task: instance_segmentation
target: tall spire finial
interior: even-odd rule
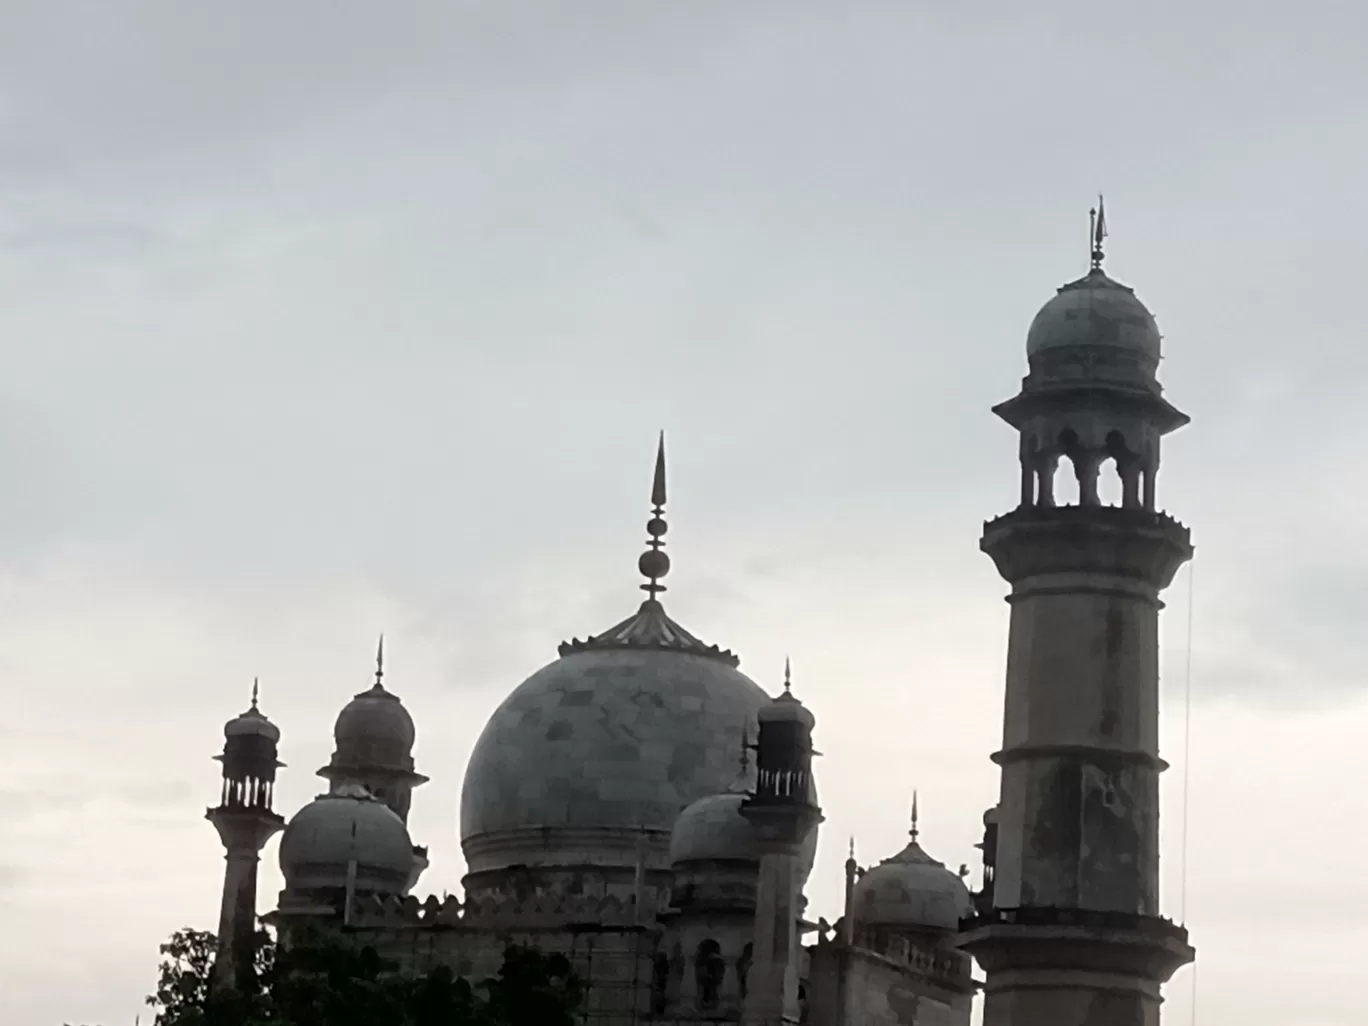
[[[382,687],[382,680],[384,672],[384,636],[381,632],[378,641],[376,659],[375,684],[376,689]]]
[[[1103,241],[1108,235],[1105,214],[1103,195],[1099,194],[1097,206],[1090,210],[1090,244],[1091,266],[1093,270],[1101,270],[1104,258]]]
[[[918,804],[918,792],[914,788],[911,810],[911,825],[909,833],[912,841],[916,841],[919,834],[918,821],[919,817]]]
[[[784,689],[786,694],[791,694],[792,683],[791,672],[791,659],[786,655],[784,670]]]
[[[667,497],[664,434],[661,430],[658,444],[651,495],[652,515],[646,526],[649,548],[639,559],[639,571],[649,580],[640,587],[647,592],[649,600],[654,601],[658,594],[666,590],[665,586],[658,582],[669,573],[670,565],[669,557],[663,550],[663,538],[669,528],[663,516]]]
[[[251,699],[251,710],[255,711],[258,709],[259,687],[259,678],[254,676]]]
[[[849,851],[848,858],[852,863],[855,859],[855,839],[853,835],[851,835],[849,841]]]

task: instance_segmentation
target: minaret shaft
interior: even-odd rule
[[[987,525],[982,544],[1012,588],[1002,748],[993,758],[1002,766],[992,906],[962,941],[986,971],[984,1026],[1072,1025],[1090,1022],[1157,1025],[1161,983],[1192,957],[1184,932],[1159,918],[1158,777],[1164,766],[1158,755],[1158,596],[1191,553],[1187,529],[1161,513],[1101,506],[1020,509]]]
[[[1096,573],[1036,576],[1017,583],[1013,590],[1002,751],[996,757],[1002,768],[995,900],[999,907],[1030,905],[1158,914],[1158,598],[1152,585]]]

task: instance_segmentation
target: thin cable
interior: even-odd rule
[[[1194,623],[1194,590],[1195,562],[1189,564],[1187,632],[1185,659],[1184,703],[1185,707],[1183,753],[1182,820],[1180,859],[1180,922],[1186,925],[1187,911],[1188,856],[1191,761],[1190,755],[1191,745],[1192,680]]]

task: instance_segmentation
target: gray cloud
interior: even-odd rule
[[[66,1],[0,5],[0,472],[0,687],[22,697],[20,722],[4,724],[5,814],[17,840],[0,843],[15,934],[87,968],[70,1021],[126,1021],[140,1006],[164,934],[214,914],[220,857],[200,806],[214,794],[219,729],[259,672],[288,748],[280,798],[287,810],[314,792],[334,712],[366,682],[375,633],[390,633],[395,686],[418,716],[426,787],[414,823],[438,856],[427,882],[456,889],[461,871],[453,825],[463,761],[489,710],[567,637],[600,631],[632,609],[655,431],[670,432],[670,611],[771,685],[788,652],[821,722],[828,818],[813,905],[835,917],[844,834],[875,852],[897,847],[913,777],[937,815],[927,834],[946,861],[968,860],[993,789],[1007,608],[977,532],[1016,498],[1015,438],[987,409],[1019,387],[1026,324],[1055,287],[1081,270],[1086,205],[1104,187],[1113,228],[1108,266],[1154,309],[1165,332],[1167,394],[1195,420],[1168,445],[1160,492],[1197,540],[1194,715],[1235,718],[1329,796],[1362,766],[1328,762],[1315,738],[1363,718],[1361,607],[1353,570],[1368,558],[1356,481],[1368,369],[1355,297],[1365,276],[1362,17],[1325,4],[1284,11],[1161,2],[1117,17],[1081,1],[917,11],[893,2],[688,4],[303,1],[232,8]],[[1243,1005],[1242,891],[1221,872],[1239,824],[1210,807],[1193,838],[1211,916],[1202,926],[1205,1014],[1253,1025],[1286,1021],[1284,996]],[[17,1026],[52,1022],[53,964],[0,947],[26,981],[6,999]],[[1184,678],[1186,576],[1172,588],[1164,627],[1168,730]],[[96,828],[129,894],[98,893],[81,858]],[[1247,754],[1233,747],[1206,771],[1212,793],[1244,793]],[[1281,878],[1288,859],[1254,845],[1240,856],[1252,874]],[[87,947],[51,931],[79,916]],[[1307,820],[1307,845],[1343,849]]]

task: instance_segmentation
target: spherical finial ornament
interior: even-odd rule
[[[659,440],[651,494],[652,514],[646,525],[648,550],[639,557],[638,570],[649,580],[640,587],[647,592],[650,600],[654,600],[658,594],[667,589],[658,582],[670,571],[670,559],[662,550],[664,536],[669,528],[663,516],[666,496],[664,440],[662,432]]]
[[[642,575],[654,582],[666,576],[670,569],[670,559],[666,553],[657,549],[645,551],[639,558],[638,567]]]

